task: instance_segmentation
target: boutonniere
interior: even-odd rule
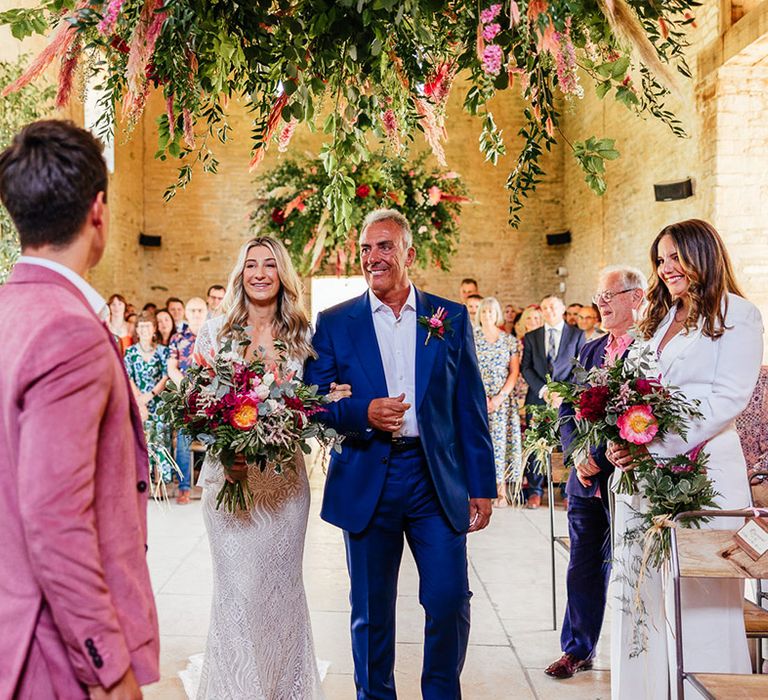
[[[427,345],[430,339],[434,337],[443,340],[446,332],[452,332],[450,320],[447,318],[448,314],[446,310],[442,307],[438,307],[438,309],[433,312],[431,316],[422,316],[418,317],[418,323],[427,329],[427,336],[424,344]]]

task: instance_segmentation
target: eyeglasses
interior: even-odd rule
[[[613,298],[620,295],[629,292],[639,288],[630,288],[616,292],[606,291],[596,293],[592,298],[593,303],[598,304],[602,301],[602,302],[607,304],[611,302]]]

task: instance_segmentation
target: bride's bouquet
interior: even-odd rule
[[[641,459],[648,453],[643,447],[655,439],[662,439],[669,434],[677,434],[685,438],[689,421],[702,416],[698,408],[698,401],[689,401],[677,387],[663,384],[657,379],[652,377],[654,362],[651,349],[644,345],[640,350],[607,366],[588,370],[577,364],[574,373],[575,383],[549,382],[549,392],[556,393],[575,408],[575,415],[564,418],[574,422],[574,437],[567,453],[572,455],[576,464],[586,462],[591,450],[610,441],[628,448],[633,457]],[[637,476],[634,470],[622,472],[617,487],[617,493],[637,494]]]
[[[280,355],[279,361],[268,363],[257,357],[247,363],[235,347],[249,345],[249,340],[243,340],[243,328],[236,328],[237,337],[227,339],[211,361],[196,354],[194,366],[190,368],[178,386],[169,380],[162,395],[162,411],[174,429],[182,429],[208,447],[208,452],[226,467],[232,467],[237,456],[242,456],[248,465],[258,467],[262,472],[269,467],[278,473],[294,467],[297,450],[310,453],[309,439],[316,438],[322,446],[340,450],[341,438],[336,431],[312,420],[329,399],[317,393],[318,386],[309,386],[300,381],[293,372],[283,372],[285,346],[276,341],[275,345]],[[217,510],[222,504],[231,512],[250,509],[253,498],[246,481],[225,482],[217,496]]]

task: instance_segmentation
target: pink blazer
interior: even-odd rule
[[[140,418],[117,347],[80,292],[60,274],[39,266],[19,264],[0,291],[0,592],[0,700],[82,699],[85,685],[112,686],[131,666],[140,684],[157,681],[159,646],[157,616],[146,562],[148,465]]]

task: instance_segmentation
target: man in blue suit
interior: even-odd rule
[[[568,513],[570,553],[566,584],[568,598],[561,636],[562,656],[545,670],[548,675],[562,679],[571,677],[576,672],[590,669],[603,621],[611,562],[609,495],[609,479],[614,469],[605,456],[605,445],[592,451],[587,464],[577,464],[571,471],[566,488],[569,500]],[[634,268],[617,266],[604,269],[600,275],[594,301],[598,304],[607,335],[585,344],[580,353],[578,362],[587,369],[602,366],[624,356],[632,341],[628,332],[635,322],[635,316],[643,304],[646,280],[643,274]],[[560,407],[561,425],[561,441],[566,452],[573,441],[574,426],[569,417],[574,415],[574,407],[565,403]]]
[[[546,389],[547,377],[553,381],[568,381],[572,378],[573,362],[584,343],[584,333],[576,327],[566,324],[563,317],[565,310],[564,302],[556,296],[547,296],[540,302],[541,310],[545,322],[543,326],[525,335],[521,371],[528,385],[525,406],[543,405],[548,398]],[[534,472],[532,457],[526,466],[526,474],[528,485],[526,493],[527,507],[538,508],[541,502],[543,475]]]
[[[333,382],[352,385],[352,396],[330,405],[321,418],[345,436],[342,452],[331,457],[320,516],[343,529],[351,584],[351,627],[357,699],[394,700],[395,612],[398,575],[405,537],[420,571],[419,598],[426,614],[425,641],[421,686],[425,700],[458,700],[461,696],[459,678],[464,662],[470,626],[466,534],[487,527],[496,491],[493,451],[489,433],[485,395],[478,368],[471,326],[464,306],[415,289],[407,273],[415,258],[410,227],[404,216],[395,210],[377,210],[368,215],[361,228],[360,257],[369,292],[320,314],[313,342],[318,357],[307,362],[304,379],[326,393]],[[439,322],[429,331],[426,322],[446,311],[442,333]]]

